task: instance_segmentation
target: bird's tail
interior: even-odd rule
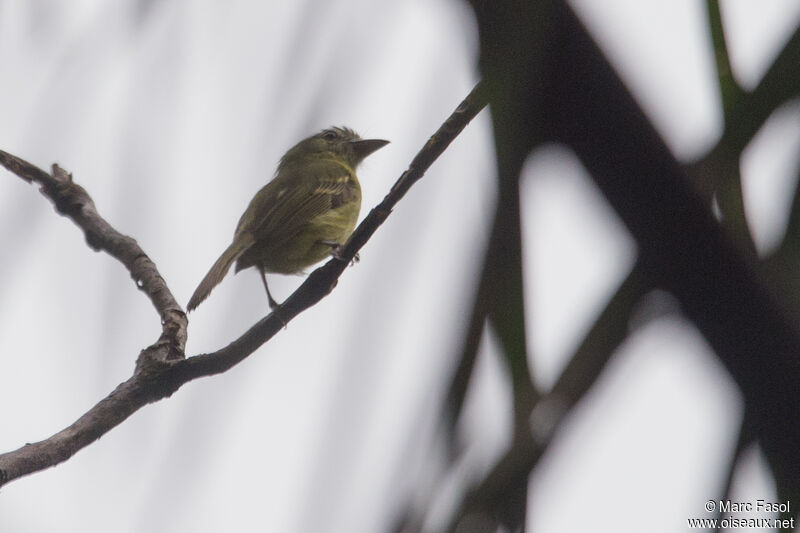
[[[233,263],[246,251],[251,247],[254,241],[252,237],[247,234],[237,236],[234,241],[222,254],[213,265],[194,292],[187,306],[187,312],[190,312],[206,299],[214,287],[222,281]]]

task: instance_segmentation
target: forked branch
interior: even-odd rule
[[[145,291],[158,311],[163,324],[163,331],[158,341],[140,353],[133,375],[67,428],[46,439],[0,455],[0,485],[63,462],[122,422],[143,406],[169,396],[186,383],[197,378],[224,372],[251,354],[284,327],[287,322],[329,294],[350,261],[388,217],[395,205],[487,103],[485,92],[479,83],[426,143],[380,204],[373,209],[356,229],[340,252],[340,258],[332,259],[311,273],[307,279],[279,308],[280,317],[273,312],[258,322],[240,337],[216,352],[183,358],[187,323],[185,313],[172,295],[156,267],[133,239],[118,232],[99,215],[89,194],[74,182],[69,174],[55,164],[50,174],[10,154],[0,151],[0,164],[26,181],[39,183],[44,194],[51,199],[60,213],[70,218],[83,230],[90,248],[105,251],[122,262],[130,272],[138,287]]]

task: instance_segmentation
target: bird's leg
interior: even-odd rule
[[[268,287],[264,269],[260,266],[258,269],[260,273],[263,284],[265,288],[267,294],[270,307],[272,310],[276,309],[279,305],[273,298]]]
[[[281,315],[279,309],[279,304],[275,301],[270,292],[267,283],[264,269],[260,266],[258,269],[267,294],[270,307],[272,311],[278,318],[282,322],[285,330],[288,326],[287,323]]]
[[[341,261],[345,261],[341,254],[342,244],[334,241],[320,240],[317,243],[331,247],[331,255],[335,258]],[[351,266],[360,261],[360,257],[358,253],[356,253],[350,263]]]

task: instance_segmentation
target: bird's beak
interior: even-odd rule
[[[388,144],[390,141],[378,139],[367,139],[365,140],[351,141],[351,145],[357,157],[362,160],[369,155]]]

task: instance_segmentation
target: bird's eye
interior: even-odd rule
[[[325,130],[322,135],[323,139],[328,140],[326,141],[331,141],[335,140],[338,136],[336,132],[333,130]]]

